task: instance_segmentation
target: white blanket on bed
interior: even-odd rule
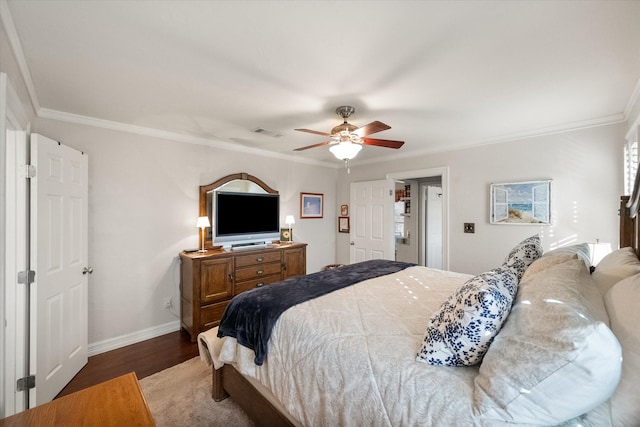
[[[506,422],[482,422],[472,417],[474,382],[479,367],[453,367],[431,366],[414,360],[430,318],[448,296],[471,276],[420,267],[412,267],[401,272],[363,282],[291,308],[284,313],[276,324],[269,345],[268,357],[263,366],[255,366],[253,351],[237,344],[234,338],[217,339],[217,327],[199,335],[201,357],[217,369],[225,363],[233,363],[240,372],[255,379],[269,390],[293,418],[308,426],[397,426],[414,425],[437,426],[484,426],[513,425]],[[586,415],[566,422],[561,426],[610,426],[610,406],[608,401]]]
[[[272,392],[294,418],[309,426],[365,425],[369,426],[432,425],[472,425],[472,396],[477,367],[465,368],[436,367],[417,362],[415,358],[431,315],[451,293],[472,276],[413,266],[401,272],[363,282],[296,306],[286,311],[278,321],[271,338],[266,363],[261,367],[255,366],[253,352],[239,345],[230,337],[212,347],[214,364],[218,367],[223,363],[235,363],[241,373],[256,378]]]

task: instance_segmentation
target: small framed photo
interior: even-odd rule
[[[349,214],[348,209],[348,205],[346,204],[342,204],[340,208],[340,216],[348,216]]]
[[[338,219],[338,231],[341,233],[348,233],[350,232],[350,228],[349,217],[347,216],[340,216]]]
[[[292,241],[292,229],[290,228],[281,228],[280,231],[280,241],[283,242],[287,242]]]
[[[490,209],[490,224],[497,224],[540,225],[547,225],[551,224],[551,212],[550,208],[551,200],[551,180],[542,180],[538,181],[533,181],[509,183],[491,184],[490,189],[491,204]]]
[[[323,194],[313,193],[300,193],[300,218],[323,218]]]

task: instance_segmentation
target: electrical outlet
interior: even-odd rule
[[[475,233],[475,223],[464,223],[464,233]]]
[[[164,299],[164,308],[167,309],[171,309],[173,305],[171,296]]]

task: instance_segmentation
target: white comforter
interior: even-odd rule
[[[472,276],[420,267],[412,267],[400,272],[363,282],[296,306],[286,311],[277,322],[269,344],[268,356],[262,368],[255,365],[253,352],[237,344],[233,338],[222,338],[212,349],[214,365],[218,368],[224,363],[234,363],[241,373],[255,378],[269,389],[295,419],[308,426],[475,425],[472,415],[473,387],[479,368],[437,367],[417,362],[415,357],[423,339],[430,316],[453,291]]]

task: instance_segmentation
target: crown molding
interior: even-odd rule
[[[208,146],[224,150],[251,154],[301,163],[333,168],[337,168],[336,164],[323,162],[312,159],[302,158],[290,155],[231,143],[223,141],[199,137],[178,133],[102,119],[44,108],[40,108],[37,113],[39,118],[54,120],[111,130],[172,141]]]
[[[506,134],[490,138],[468,142],[454,143],[444,148],[428,149],[406,153],[400,153],[385,157],[385,159],[379,160],[374,159],[361,162],[356,165],[352,164],[352,167],[389,161],[401,160],[410,157],[429,155],[446,152],[456,151],[485,146],[518,140],[568,132],[625,122],[627,118],[624,112],[610,116],[549,127]]]
[[[18,34],[9,10],[7,0],[0,0],[0,17],[19,69],[28,93],[33,110],[38,114],[40,107],[36,92],[27,62],[22,49]]]

